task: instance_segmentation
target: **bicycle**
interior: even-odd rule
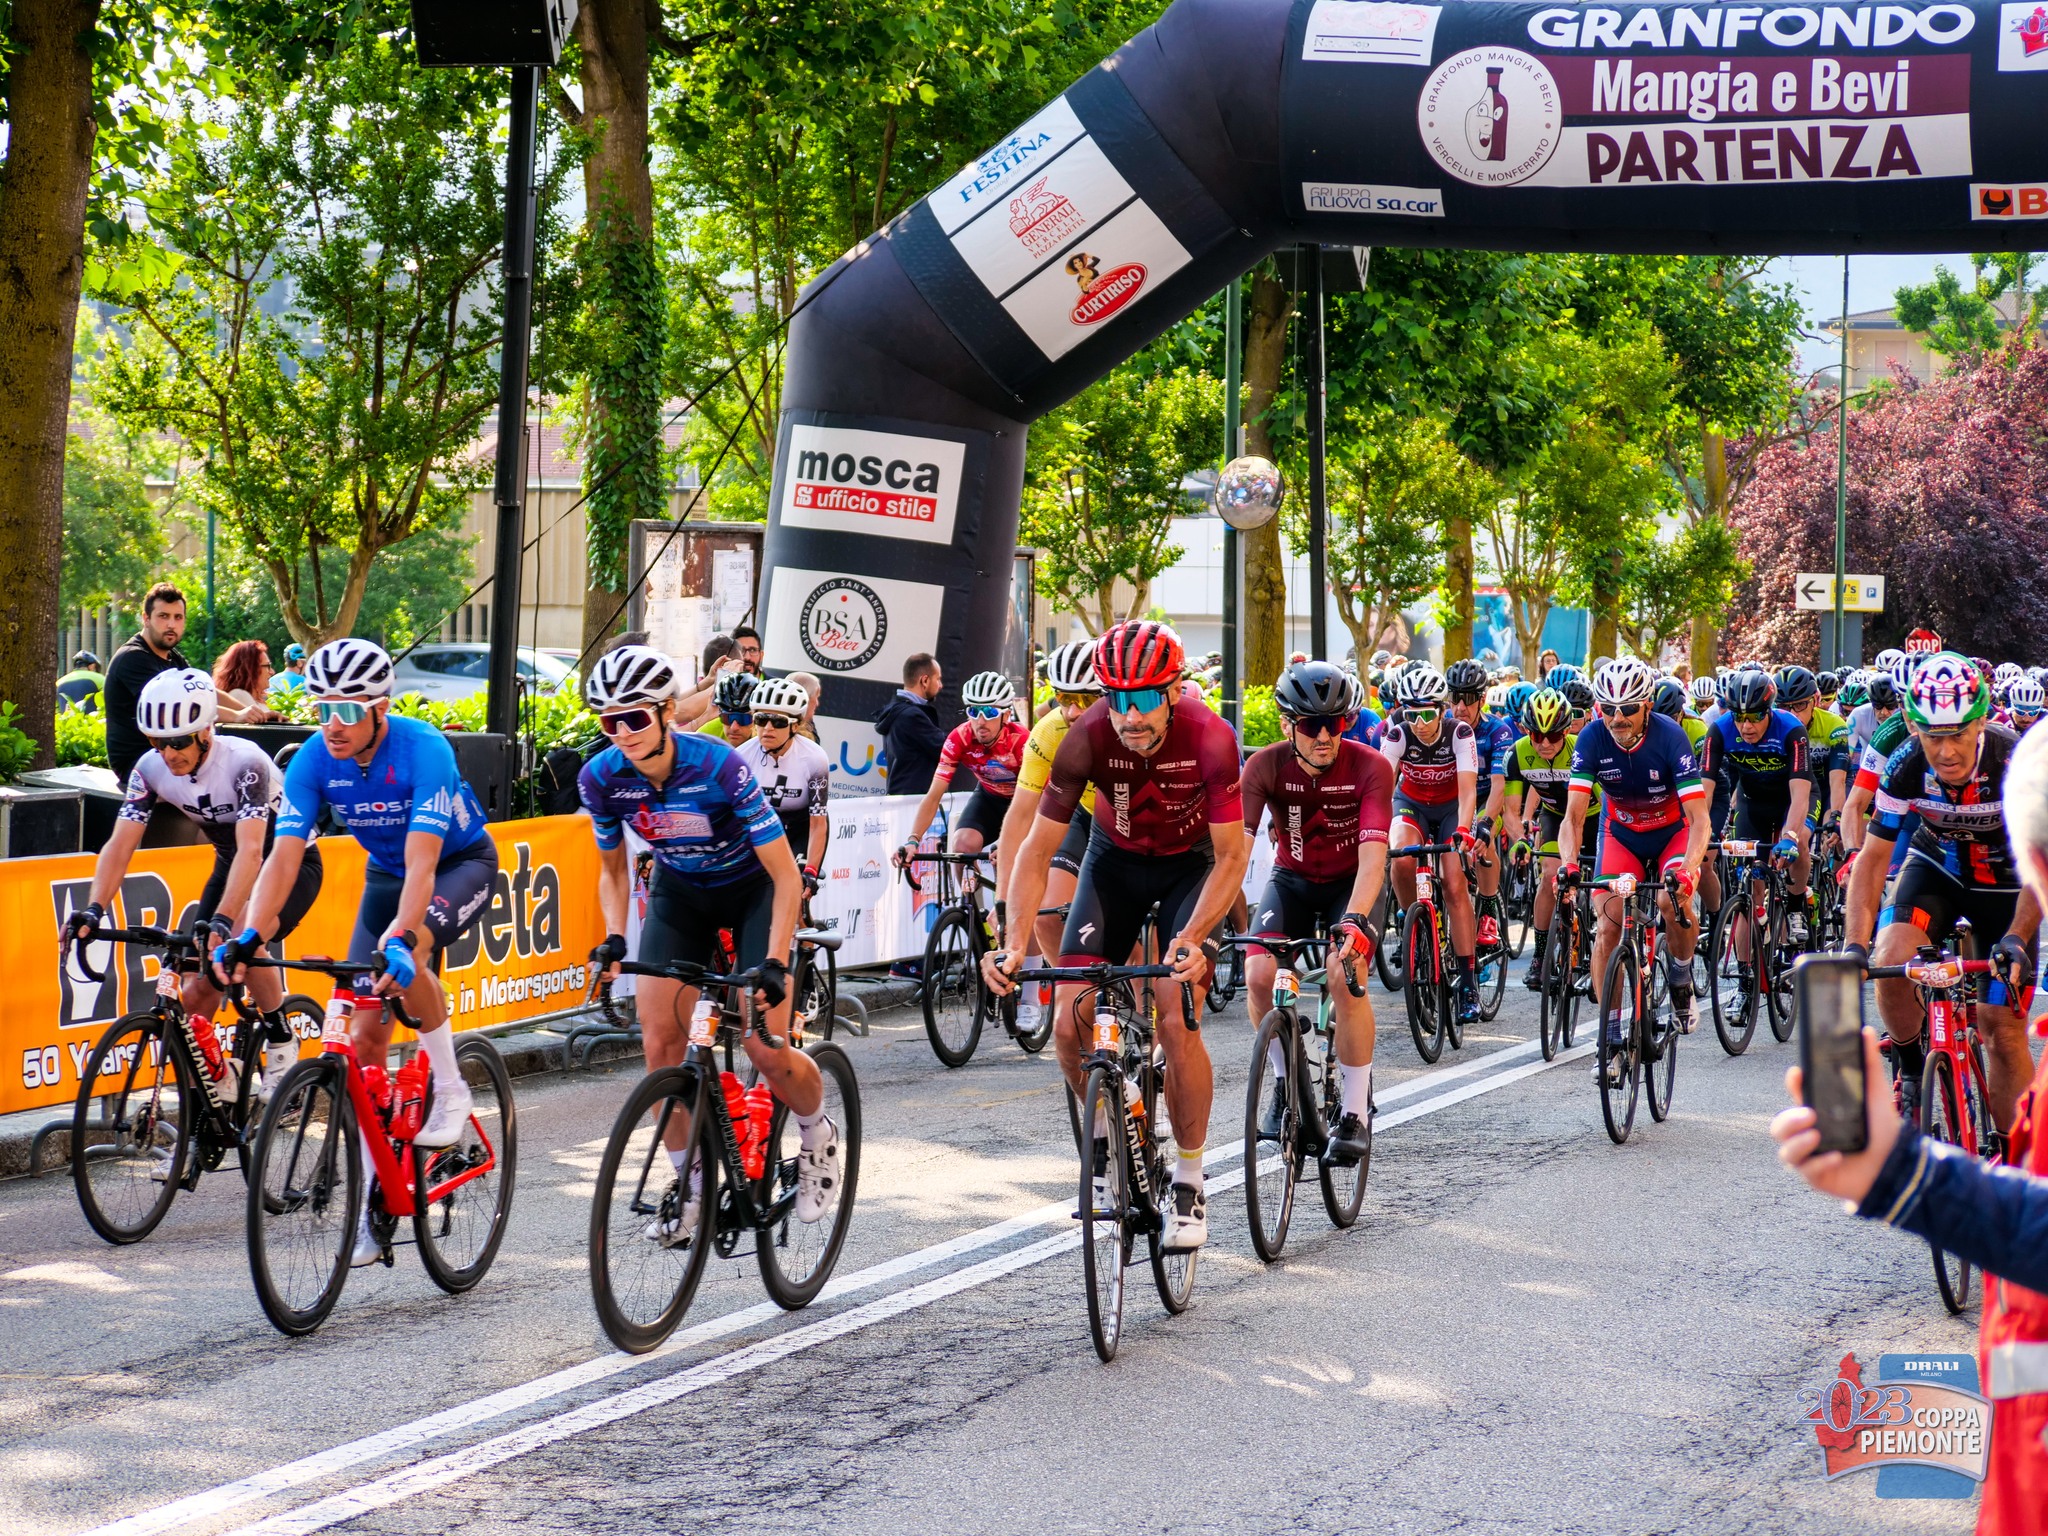
[[[813,921],[808,898],[802,906],[802,922],[793,935],[794,948],[790,970],[790,995],[793,1001],[792,1032],[799,1037],[809,1032],[803,1026],[813,1024],[819,1037],[829,1042],[840,1023],[837,1012],[838,986],[836,953],[845,940],[837,931],[838,918]],[[853,1033],[864,1036],[868,1031],[865,1021],[845,1025]]]
[[[183,1005],[180,978],[199,969],[208,939],[155,928],[101,928],[82,936],[72,950],[80,970],[90,981],[104,981],[87,960],[87,945],[101,940],[159,950],[162,957],[152,1002],[110,1024],[85,1062],[71,1121],[71,1173],[83,1214],[97,1235],[118,1246],[139,1242],[160,1225],[179,1191],[195,1189],[202,1174],[218,1169],[231,1151],[244,1177],[249,1177],[252,1123],[263,1106],[258,1096],[266,1045],[284,1046],[318,1034],[319,1005],[300,994],[285,997],[283,1039],[235,986],[225,994],[235,1020],[217,1036],[211,1019],[190,1017]],[[225,1097],[221,1093],[209,1064],[216,1055],[224,1062]],[[96,1101],[101,1117],[90,1118]]]
[[[470,1034],[455,1044],[456,1055],[475,1106],[459,1141],[447,1147],[422,1148],[414,1140],[431,1109],[436,1089],[422,1051],[391,1075],[384,1064],[360,1062],[349,1026],[359,1003],[379,1003],[408,1028],[420,1027],[396,994],[380,998],[357,986],[385,969],[382,954],[369,962],[312,956],[289,960],[255,958],[247,965],[327,975],[337,983],[323,1022],[321,1053],[300,1062],[283,1078],[264,1116],[253,1148],[247,1208],[247,1238],[252,1277],[264,1313],[281,1332],[298,1337],[316,1329],[333,1310],[348,1277],[357,1225],[367,1198],[370,1230],[390,1268],[398,1222],[410,1218],[414,1242],[430,1278],[450,1295],[467,1292],[488,1272],[506,1231],[517,1168],[517,1114],[506,1067],[489,1040]],[[366,1192],[362,1156],[367,1141],[373,1178]]]
[[[999,945],[1000,909],[982,906],[983,891],[993,894],[996,884],[980,864],[991,855],[988,850],[978,854],[922,853],[903,867],[903,877],[917,892],[923,889],[911,867],[917,862],[934,863],[940,871],[939,913],[926,940],[919,996],[928,1039],[937,1058],[950,1069],[963,1066],[972,1058],[987,1019],[995,1017],[1026,1054],[1038,1055],[1052,1035],[1052,1014],[1044,1011],[1037,1026],[1027,1031],[1018,1025],[1018,993],[994,996],[982,978],[981,957]],[[952,869],[966,867],[956,894]]]
[[[1904,978],[1920,991],[1926,1049],[1920,1084],[1919,1115],[1925,1134],[1955,1146],[1970,1156],[1996,1161],[2002,1154],[2003,1140],[1992,1121],[1983,1045],[1976,1026],[1976,989],[1971,977],[1994,973],[1993,963],[1972,957],[1973,935],[1967,920],[1957,920],[1953,945],[1922,948],[1914,960],[1895,966],[1864,968],[1869,979]],[[1951,1314],[1960,1314],[1968,1304],[1973,1267],[1968,1260],[1930,1245],[1937,1283],[1944,1305]],[[1896,1055],[1887,1049],[1896,1080]]]
[[[821,1107],[838,1128],[842,1153],[841,1175],[818,1222],[797,1221],[799,1134],[787,1106],[757,1085],[750,1093],[733,1071],[736,1048],[748,1030],[767,1041],[765,1017],[753,1016],[752,997],[760,972],[721,974],[687,961],[661,966],[621,960],[620,971],[726,993],[725,1003],[700,996],[682,1064],[648,1071],[618,1114],[599,1164],[588,1230],[588,1259],[595,1308],[608,1338],[621,1350],[639,1355],[657,1347],[676,1329],[693,1298],[711,1252],[733,1259],[750,1233],[765,1289],[778,1305],[791,1311],[809,1304],[824,1287],[843,1247],[857,1192],[861,1137],[860,1097],[852,1063],[840,1045],[820,1041],[801,1047],[818,1067],[825,1091]],[[673,1165],[665,1140],[678,1115],[687,1119],[685,1168]]]
[[[1504,899],[1499,892],[1489,896],[1481,892],[1474,877],[1475,864],[1482,868],[1489,864],[1495,845],[1491,837],[1478,844],[1481,851],[1476,857],[1470,850],[1461,851],[1461,860],[1473,905],[1475,936],[1474,973],[1481,1020],[1489,1022],[1496,1017],[1504,999],[1508,962],[1516,953],[1508,939],[1508,918]],[[1497,939],[1489,944],[1483,938],[1485,920],[1493,918]]]
[[[1463,1028],[1457,1014],[1451,940],[1446,913],[1435,896],[1442,880],[1437,861],[1446,853],[1459,853],[1470,889],[1470,864],[1456,843],[1434,843],[1391,849],[1389,859],[1416,857],[1415,897],[1403,914],[1401,956],[1407,1015],[1417,1050],[1425,1064],[1437,1062],[1447,1041],[1453,1050],[1462,1048]],[[1498,978],[1504,985],[1504,962],[1494,961],[1503,974]]]
[[[1571,1048],[1575,1035],[1578,1000],[1585,995],[1590,979],[1591,954],[1594,926],[1589,881],[1595,870],[1593,849],[1582,848],[1577,865],[1578,877],[1554,893],[1553,912],[1545,948],[1545,968],[1539,993],[1539,1041],[1544,1061],[1554,1060],[1560,1049]]]
[[[1768,1015],[1773,1036],[1781,1043],[1791,1038],[1795,1016],[1794,985],[1789,960],[1789,899],[1780,862],[1761,853],[1757,840],[1724,839],[1718,846],[1722,862],[1722,901],[1708,932],[1709,1000],[1719,1041],[1729,1056],[1743,1055],[1753,1036],[1760,1008]],[[1737,917],[1743,919],[1743,938],[1736,938]]]
[[[1341,1118],[1341,1083],[1335,1055],[1335,1018],[1328,994],[1327,940],[1319,922],[1315,937],[1298,940],[1269,940],[1248,936],[1229,941],[1243,948],[1264,947],[1280,963],[1274,979],[1273,1005],[1259,1025],[1253,1045],[1245,1111],[1245,1193],[1254,1249],[1269,1264],[1281,1256],[1291,1218],[1295,1190],[1305,1158],[1316,1157],[1326,1212],[1339,1230],[1353,1225],[1361,1208],[1370,1158],[1339,1167],[1322,1155]],[[1323,994],[1312,1024],[1304,1029],[1297,1005],[1306,986],[1319,986]],[[1365,995],[1352,963],[1344,962],[1346,983],[1353,997]],[[1286,1063],[1280,1076],[1271,1071],[1271,1055],[1276,1045]],[[1277,1138],[1263,1130],[1270,1120],[1282,1126]]]
[[[1537,874],[1537,861],[1528,842],[1521,839],[1507,850],[1499,895],[1504,910],[1503,931],[1504,938],[1511,927],[1520,929],[1520,938],[1509,945],[1509,956],[1519,959],[1527,947],[1534,930],[1534,915]]]
[[[1125,1277],[1136,1238],[1147,1237],[1156,1287],[1167,1313],[1178,1316],[1189,1305],[1199,1250],[1167,1251],[1162,1246],[1169,1177],[1166,1137],[1159,1131],[1158,1104],[1163,1075],[1162,1049],[1155,1045],[1155,1011],[1144,1005],[1127,1015],[1115,1005],[1094,1010],[1093,1049],[1083,1063],[1079,1216],[1092,1340],[1103,1362],[1113,1360],[1121,1337]],[[1099,999],[1120,983],[1173,977],[1173,968],[1163,965],[1129,966],[1100,962],[1082,967],[1024,967],[1016,973],[1017,980],[1080,984],[1086,989],[1072,1002],[1077,1018],[1091,993]],[[1197,1029],[1192,985],[1181,983],[1186,1028]],[[1103,1144],[1102,1166],[1097,1168],[1093,1148]]]
[[[1612,1142],[1624,1144],[1633,1126],[1641,1083],[1654,1122],[1666,1120],[1671,1106],[1679,1036],[1675,1024],[1665,1017],[1660,988],[1666,942],[1656,898],[1660,892],[1671,894],[1680,927],[1693,926],[1680,899],[1677,874],[1667,874],[1661,882],[1648,882],[1626,873],[1587,882],[1623,901],[1620,933],[1606,965],[1599,1002],[1597,1076],[1601,1094],[1603,1119]],[[1622,1041],[1612,1041],[1605,1023],[1619,998],[1627,999],[1620,1008],[1625,1024]]]
[[[1405,915],[1398,902],[1393,883],[1390,879],[1385,881],[1377,907],[1377,931],[1380,941],[1375,948],[1373,965],[1375,972],[1384,988],[1390,992],[1402,990],[1405,975],[1400,942]]]

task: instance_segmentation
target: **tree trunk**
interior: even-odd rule
[[[37,742],[36,766],[53,765],[63,487],[75,326],[82,284],[84,218],[97,127],[92,61],[80,44],[95,35],[101,0],[14,0],[11,21],[12,67],[7,79],[8,150],[0,183],[0,444],[0,569],[8,573],[0,594],[0,698],[18,705],[21,725]]]
[[[1729,487],[1724,440],[1721,434],[1702,428],[1702,505],[1699,517],[1725,522],[1729,512],[1728,501]],[[1692,616],[1690,646],[1691,667],[1695,676],[1713,673],[1718,663],[1720,616],[1712,613],[1699,613]]]
[[[596,361],[588,382],[589,415],[585,477],[589,504],[588,570],[584,603],[583,646],[588,650],[617,628],[609,622],[626,592],[626,534],[632,519],[666,517],[668,498],[662,448],[661,329],[665,316],[653,246],[653,215],[648,143],[649,97],[649,16],[660,12],[646,0],[585,0],[574,27],[579,46],[584,128],[593,142],[584,170],[586,264],[597,303],[611,310],[621,354]]]
[[[1287,631],[1286,571],[1278,517],[1263,527],[1243,533],[1241,542],[1245,560],[1244,599],[1241,628],[1245,658],[1244,684],[1271,685],[1285,666]],[[1247,454],[1276,459],[1269,415],[1282,382],[1293,299],[1287,288],[1262,265],[1254,278],[1244,365],[1247,390],[1245,433]]]
[[[1589,656],[1619,657],[1619,621],[1622,604],[1622,554],[1616,550],[1602,565],[1595,580]]]
[[[1515,628],[1521,653],[1520,665],[1526,675],[1531,671],[1542,648],[1541,639],[1551,605],[1548,595],[1518,598],[1510,594],[1510,616]]]
[[[1445,667],[1457,660],[1470,658],[1472,651],[1474,563],[1470,518],[1460,516],[1446,523],[1444,575],[1439,594],[1445,611],[1443,660]]]

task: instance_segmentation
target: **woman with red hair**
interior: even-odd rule
[[[246,640],[230,645],[216,661],[213,677],[217,691],[219,717],[223,722],[248,724],[274,722],[283,718],[267,707],[266,700],[273,672],[266,646],[259,640]]]

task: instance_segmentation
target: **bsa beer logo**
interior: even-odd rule
[[[1524,181],[1541,171],[1555,152],[1562,137],[1563,103],[1557,81],[1537,58],[1513,49],[1487,46],[1458,53],[1437,67],[1425,81],[1418,104],[1418,127],[1426,148],[1437,163],[1463,181],[1479,186],[1504,186]]]
[[[1065,262],[1065,270],[1079,285],[1082,294],[1069,315],[1072,323],[1079,326],[1091,326],[1117,313],[1139,295],[1147,279],[1147,267],[1135,262],[1125,263],[1103,272],[1100,258],[1084,251],[1077,251]]]
[[[1081,232],[1085,221],[1068,196],[1048,190],[1050,176],[1040,178],[1009,202],[1009,229],[1034,260],[1048,257]]]
[[[888,618],[885,606],[873,587],[850,577],[835,577],[816,587],[804,603],[798,627],[804,649],[814,663],[830,671],[851,671],[872,660],[881,649],[888,631]]]

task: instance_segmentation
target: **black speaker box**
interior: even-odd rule
[[[498,66],[552,66],[558,62],[579,10],[578,0],[413,0],[411,16],[421,64],[430,67]]]

